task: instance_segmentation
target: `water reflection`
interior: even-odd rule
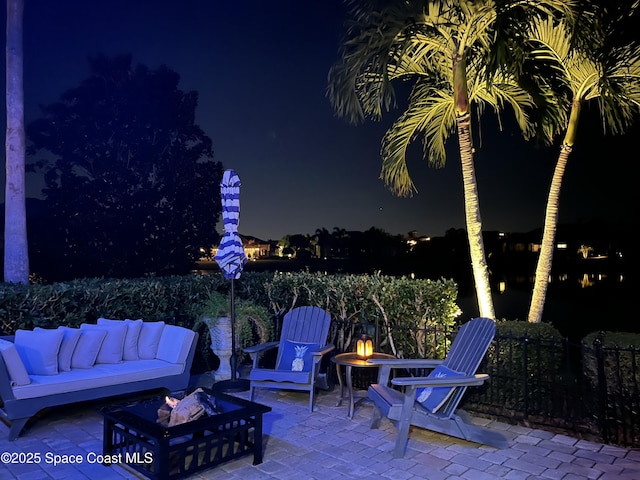
[[[573,285],[578,288],[583,289],[605,285],[608,286],[624,286],[627,277],[624,273],[586,272],[580,273],[560,273],[552,275],[548,278],[549,287],[558,285],[567,286]],[[505,274],[497,275],[491,274],[491,280],[493,287],[495,293],[503,294],[510,288],[524,288],[533,287],[535,277],[532,275]]]
[[[635,300],[636,288],[632,283],[628,274],[623,272],[584,271],[555,273],[550,277],[543,313],[543,322],[551,323],[564,335],[578,339],[591,332],[601,330],[640,332],[640,324],[637,320]],[[496,318],[502,319],[526,321],[530,305],[534,278],[532,274],[491,274],[491,281]],[[459,291],[458,304],[463,312],[463,318],[471,318],[479,314],[472,282],[461,282]]]

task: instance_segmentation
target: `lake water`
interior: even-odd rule
[[[543,312],[543,322],[550,322],[564,335],[576,340],[593,331],[606,330],[640,333],[640,323],[632,309],[638,290],[636,281],[619,272],[603,273],[592,273],[555,274],[549,284]],[[528,314],[533,286],[529,278],[519,275],[508,275],[502,274],[499,280],[492,279],[494,308],[497,318],[526,321]],[[465,317],[473,317],[478,315],[477,302],[471,280],[459,282],[459,292],[458,303]]]
[[[561,333],[574,339],[579,338],[593,331],[610,330],[640,333],[640,323],[637,319],[637,314],[633,314],[631,297],[626,293],[626,289],[592,288],[584,290],[572,289],[557,290],[550,287],[545,302],[543,313],[543,321],[552,323]],[[532,290],[506,289],[503,293],[495,292],[493,298],[496,317],[512,320],[527,320]],[[477,301],[473,293],[459,295],[458,303],[465,317],[471,318],[478,315]]]

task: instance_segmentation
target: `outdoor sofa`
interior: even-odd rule
[[[140,320],[112,320],[100,318],[96,324],[82,324],[80,328],[60,327],[53,329],[18,330],[13,336],[0,337],[0,395],[1,399],[0,418],[10,426],[9,440],[14,440],[19,436],[28,420],[44,408],[163,388],[172,391],[185,390],[188,386],[191,368],[197,343],[197,333],[189,329],[160,322],[144,322]]]

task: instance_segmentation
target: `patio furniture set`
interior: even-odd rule
[[[104,418],[103,451],[105,458],[128,465],[150,478],[159,479],[184,477],[243,455],[253,454],[254,465],[262,462],[262,417],[272,409],[254,401],[259,388],[306,391],[309,395],[309,411],[313,412],[316,389],[326,383],[326,374],[320,371],[321,360],[335,347],[326,343],[331,319],[328,313],[318,307],[298,307],[285,314],[280,340],[245,349],[254,362],[249,377],[249,401],[212,389],[203,389],[211,403],[204,416],[176,425],[165,425],[159,419],[161,409],[167,410],[168,397],[154,397],[122,403],[115,402],[99,409]],[[0,339],[0,392],[4,405],[0,412],[4,421],[11,424],[10,440],[17,438],[29,418],[45,407],[163,388],[180,398],[185,397],[198,334],[182,327],[162,324],[153,356],[148,350],[151,322],[102,321],[92,326],[84,326],[71,332],[64,329],[28,332],[18,331],[13,339]],[[476,371],[494,336],[495,326],[493,320],[478,318],[462,325],[444,361],[397,359],[390,355],[369,352],[345,353],[332,357],[340,384],[339,404],[348,399],[347,417],[351,419],[358,404],[367,398],[374,406],[371,428],[377,428],[383,416],[392,422],[398,430],[394,456],[404,456],[411,425],[499,448],[507,446],[506,437],[471,423],[468,415],[457,408],[467,387],[482,385],[489,377]],[[106,363],[115,343],[103,341],[90,365],[79,369],[66,335],[76,336],[74,349],[82,345],[79,340],[92,332],[104,332],[104,338],[122,337],[120,353]],[[28,347],[29,341],[45,336],[58,339],[57,359],[42,363]],[[352,381],[353,368],[378,369],[378,381],[368,387],[367,397],[356,398]],[[275,368],[265,368],[260,365],[260,354],[274,348],[278,349]],[[431,370],[425,377],[408,376],[408,369]],[[136,341],[127,335],[128,327],[137,330]],[[70,355],[70,363],[61,365],[63,355]],[[45,366],[53,369],[48,372],[37,370]],[[134,346],[139,358],[134,358]]]
[[[144,322],[140,320],[113,320],[100,318],[96,324],[84,324],[77,328],[61,327],[54,329],[17,330],[15,335],[0,338],[0,395],[2,399],[0,418],[11,425],[9,439],[14,440],[19,436],[28,420],[44,408],[135,393],[162,388],[172,391],[182,390],[187,387],[197,342],[197,334],[189,329],[160,322]]]

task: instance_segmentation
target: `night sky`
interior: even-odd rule
[[[411,198],[396,198],[378,178],[380,170],[379,144],[384,132],[400,111],[391,111],[382,122],[352,126],[335,116],[325,95],[328,69],[337,59],[346,11],[341,0],[218,1],[214,0],[26,0],[24,23],[25,87],[25,119],[27,123],[41,115],[37,105],[54,103],[63,92],[78,85],[88,74],[88,56],[131,54],[135,65],[141,63],[153,69],[164,64],[181,75],[180,89],[200,93],[196,120],[213,141],[215,157],[226,168],[234,168],[242,180],[240,233],[268,240],[294,233],[313,234],[317,228],[359,230],[378,227],[392,234],[403,234],[416,229],[420,235],[442,236],[448,228],[464,228],[463,194],[456,137],[450,140],[447,166],[439,170],[427,167],[416,144],[408,163],[419,194]],[[498,132],[495,119],[489,116],[482,124],[482,144],[476,144],[476,165],[484,230],[527,231],[542,226],[546,197],[557,150],[526,143],[513,131]],[[622,139],[602,138],[594,112],[586,107],[580,133],[565,175],[560,207],[560,223],[597,218],[638,222],[638,180],[634,167],[638,153],[625,153],[637,144],[638,126]],[[32,177],[28,196],[38,196],[40,186]]]

